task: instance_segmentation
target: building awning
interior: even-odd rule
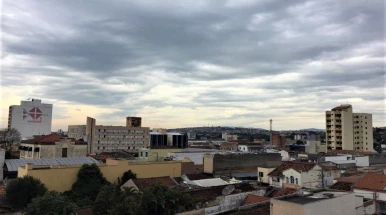
[[[32,151],[32,147],[28,147],[28,151]]]
[[[39,146],[38,148],[37,146],[35,149],[34,147],[34,152],[39,152],[40,150]]]

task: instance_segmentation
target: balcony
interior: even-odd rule
[[[342,133],[336,133],[337,138],[338,137],[341,137],[342,135]]]

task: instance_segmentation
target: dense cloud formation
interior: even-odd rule
[[[95,116],[100,123],[123,124],[124,118],[129,115],[142,116],[146,126],[168,127],[218,125],[235,125],[249,127],[268,127],[268,119],[273,118],[275,129],[289,129],[311,127],[324,128],[324,111],[343,103],[352,103],[354,111],[373,113],[374,126],[385,126],[385,21],[383,0],[360,1],[336,0],[301,1],[297,0],[194,0],[174,1],[170,0],[106,1],[25,1],[4,0],[2,7],[2,49],[1,64],[2,127],[6,124],[8,106],[28,97],[40,98],[44,101],[54,103],[54,128],[66,128],[67,124],[84,124],[86,115]]]

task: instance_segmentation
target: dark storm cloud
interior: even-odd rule
[[[248,111],[258,110],[251,103],[265,103],[271,108],[276,99],[286,102],[292,98],[295,104],[302,104],[303,95],[315,96],[315,102],[305,104],[310,111],[314,106],[316,111],[323,110],[331,104],[329,98],[338,99],[339,95],[348,98],[361,98],[381,103],[385,95],[371,95],[371,89],[385,87],[384,48],[384,4],[382,0],[366,1],[321,0],[309,1],[189,1],[100,1],[73,1],[37,2],[29,1],[18,2],[7,0],[3,4],[2,19],[3,42],[1,83],[3,87],[34,86],[28,93],[38,95],[45,98],[98,106],[108,106],[120,109],[117,113],[108,113],[107,117],[124,116],[126,112],[135,113],[145,107],[161,108],[170,106],[183,108],[208,107],[233,107]],[[170,98],[162,97],[158,94],[150,94],[160,85],[170,86]],[[344,94],[349,86],[357,93],[357,97]],[[248,118],[248,113],[240,113],[229,119]],[[294,113],[307,111],[299,107]],[[195,92],[198,96],[188,96]]]

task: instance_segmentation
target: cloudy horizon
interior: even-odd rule
[[[352,104],[354,112],[373,113],[373,127],[386,126],[385,24],[385,3],[381,0],[366,1],[334,0],[291,1],[285,0],[210,0],[158,1],[154,0],[138,1],[75,1],[61,0],[51,1],[3,0],[1,21],[1,127],[7,127],[8,107],[28,98],[35,98],[54,105],[52,130],[62,129],[66,131],[69,124],[85,124],[87,115],[96,118],[98,124],[125,125],[125,116],[141,116],[144,126],[165,128],[207,126],[235,126],[269,128],[269,119],[273,119],[274,129],[285,130],[308,128],[325,128],[325,111],[341,104]]]

